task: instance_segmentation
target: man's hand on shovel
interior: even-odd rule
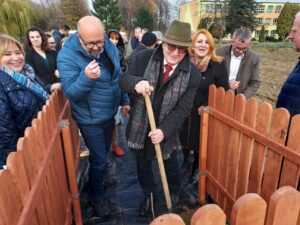
[[[135,85],[135,90],[138,94],[147,95],[145,94],[150,95],[152,89],[153,91],[153,89],[150,85],[148,81],[144,80],[140,81]]]
[[[148,136],[150,137],[153,144],[159,144],[163,141],[164,137],[163,131],[160,129],[156,129],[152,131],[150,131]]]

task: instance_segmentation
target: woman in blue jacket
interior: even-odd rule
[[[46,100],[48,99],[50,90],[60,88],[60,84],[56,84],[46,87],[41,81],[36,78],[34,71],[31,66],[25,64],[24,52],[20,43],[13,38],[7,35],[0,35],[0,119],[0,133],[1,131],[0,140],[0,170],[6,164],[6,160],[9,153],[16,150],[16,145],[18,140],[24,133],[25,128],[30,125],[32,120],[36,117],[37,113],[42,107]]]

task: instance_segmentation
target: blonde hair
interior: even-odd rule
[[[2,58],[4,54],[9,48],[11,45],[15,45],[19,48],[23,55],[24,55],[24,50],[20,42],[18,41],[14,38],[8,35],[4,34],[0,34],[0,58]]]
[[[203,34],[206,36],[209,46],[210,47],[207,55],[212,59],[210,60],[212,60],[216,62],[221,62],[224,58],[220,56],[216,55],[216,46],[214,42],[214,40],[211,34],[208,30],[204,29],[200,29],[196,31],[192,37],[192,47],[188,47],[190,48],[188,50],[192,58],[198,58],[198,57],[195,53],[193,49],[193,45],[194,46],[198,36],[201,34]]]

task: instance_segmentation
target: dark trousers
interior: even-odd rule
[[[156,185],[154,179],[152,168],[152,160],[146,160],[146,153],[143,148],[143,150],[135,150],[138,151],[142,151],[136,155],[137,169],[138,180],[141,187],[145,195],[150,195],[151,192],[154,193],[156,192]],[[181,170],[177,157],[177,153],[173,152],[169,158],[165,160],[163,160],[167,178],[169,189],[171,193],[171,194],[176,193],[180,190],[180,184]]]
[[[105,200],[105,192],[103,183],[104,177],[104,171],[106,167],[107,159],[107,154],[111,147],[112,136],[115,123],[114,119],[113,119],[100,125],[78,125],[81,133],[84,139],[85,143],[89,150],[89,178],[90,196],[94,202],[99,202]]]

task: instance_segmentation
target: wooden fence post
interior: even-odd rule
[[[78,189],[76,175],[76,173],[74,155],[74,145],[73,145],[71,133],[69,119],[61,120],[62,135],[64,151],[67,168],[68,177],[70,188],[72,200],[73,209],[74,211],[75,221],[77,225],[82,225],[82,218],[80,204]]]
[[[205,201],[206,180],[206,175],[205,175],[207,170],[206,166],[207,156],[208,126],[208,115],[209,111],[208,109],[204,109],[201,113],[201,125],[200,130],[201,128],[200,135],[200,140],[199,147],[200,145],[199,153],[200,151],[199,158],[199,173],[198,192],[198,200],[200,203],[204,203]]]
[[[226,216],[225,214],[219,206],[215,204],[209,204],[204,206],[203,206],[196,211],[193,215],[191,219],[191,225],[226,225]]]
[[[232,210],[231,217],[231,224],[234,225],[264,225],[266,210],[267,205],[265,201],[258,195],[253,193],[249,193],[251,194],[246,194],[239,198],[235,203]]]
[[[270,201],[268,205],[268,211],[265,225],[274,225],[278,224],[291,225],[296,225],[299,214],[300,208],[300,192],[299,192],[295,189],[289,186],[286,186],[279,189],[273,193],[270,199]]]

